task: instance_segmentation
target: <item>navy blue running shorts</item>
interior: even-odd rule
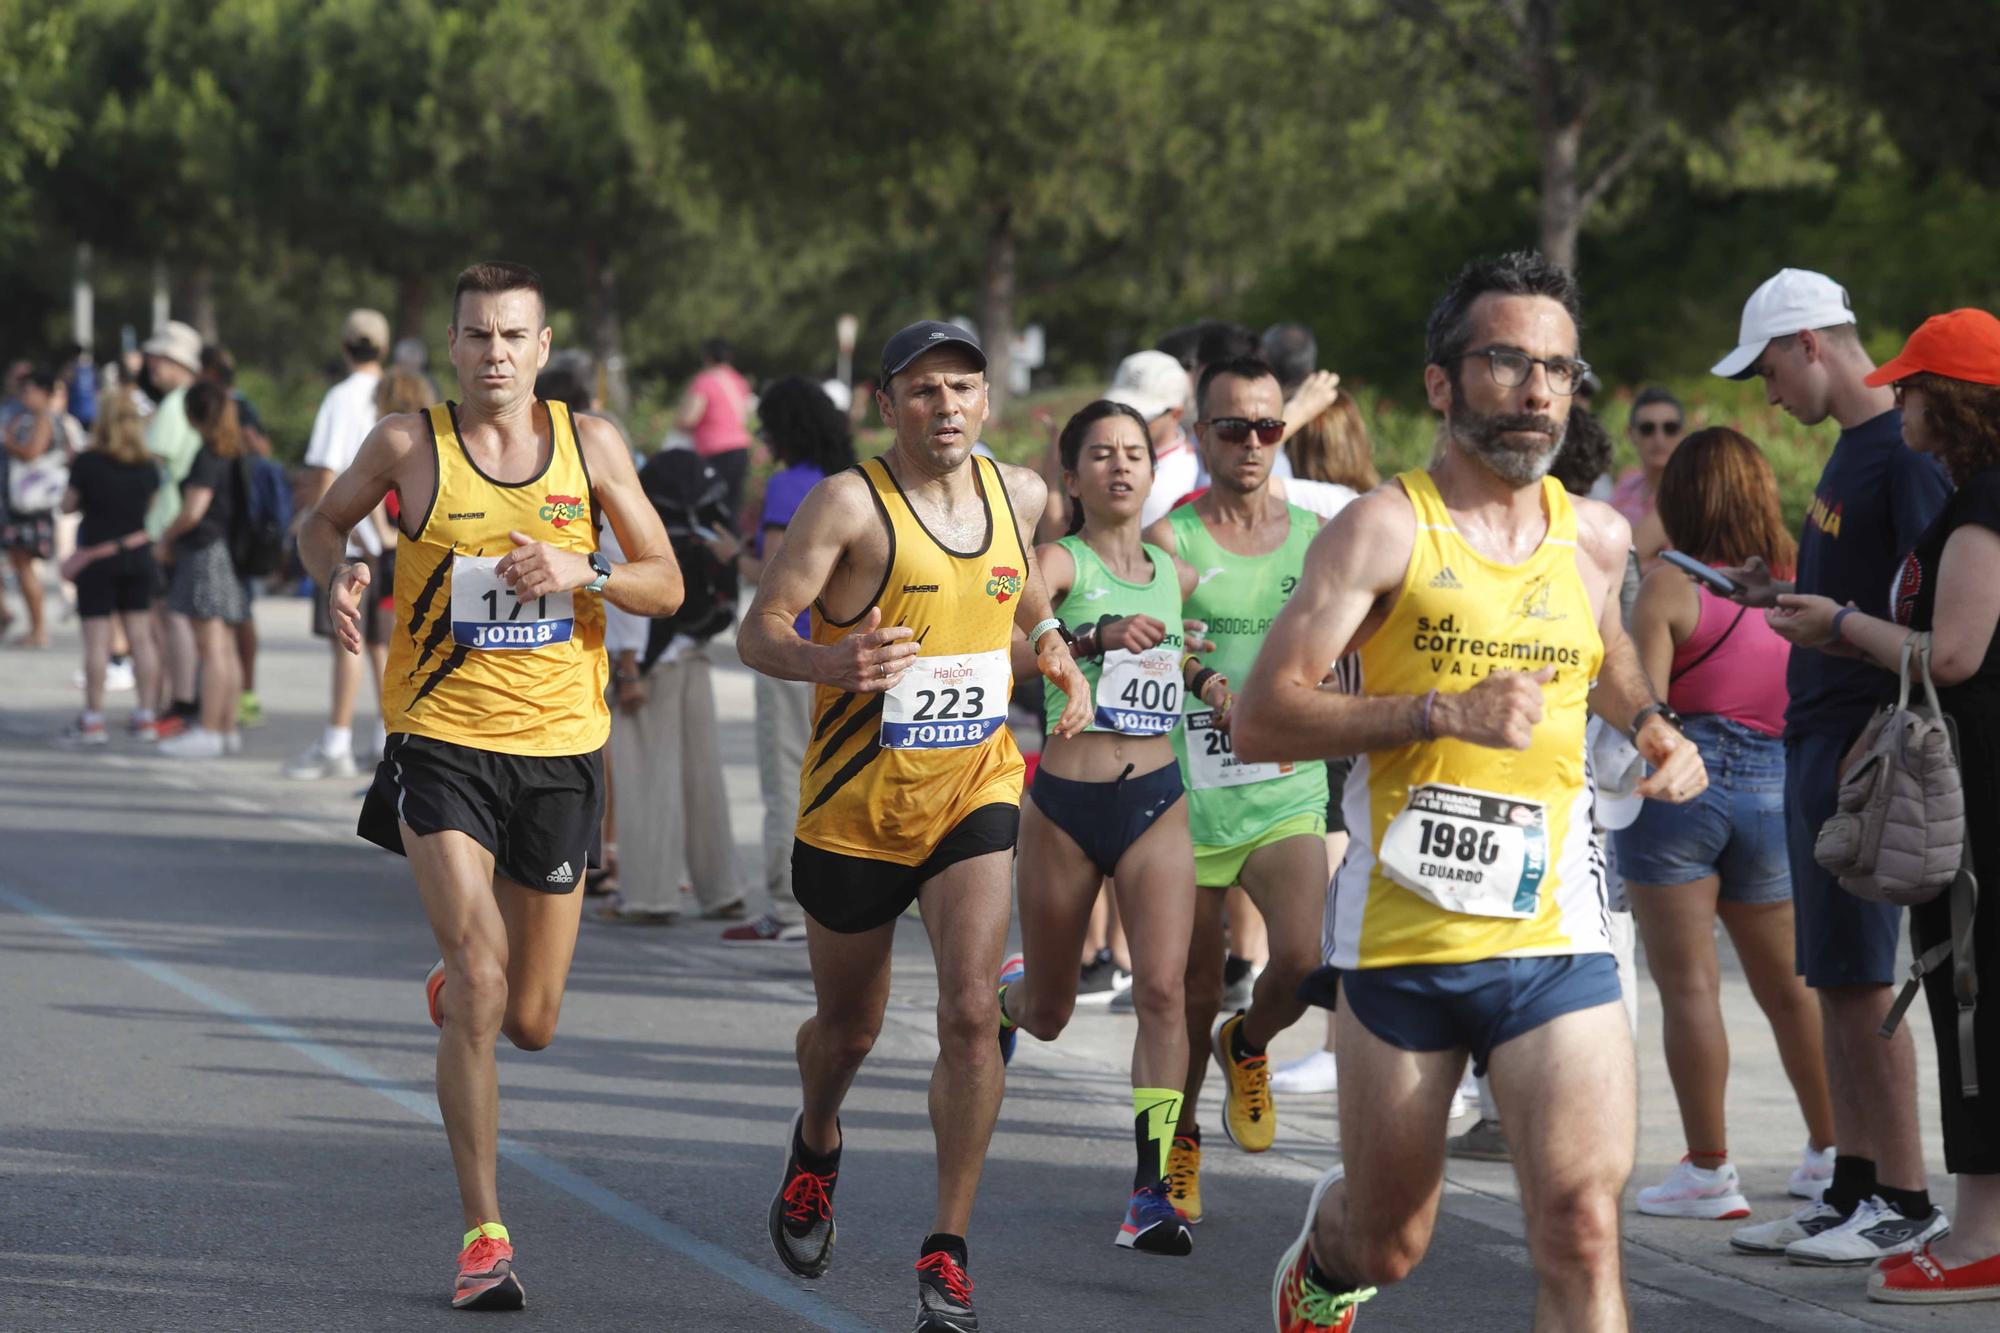
[[[1461,1049],[1471,1052],[1475,1074],[1484,1076],[1493,1049],[1569,1013],[1620,1002],[1621,990],[1616,959],[1609,953],[1494,959],[1462,964],[1414,965],[1341,971],[1340,986],[1350,1011],[1374,1036],[1402,1050],[1428,1052]]]

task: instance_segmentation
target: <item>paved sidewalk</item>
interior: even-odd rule
[[[47,741],[75,709],[76,627],[58,619],[55,650],[0,649],[0,1069],[0,1329],[265,1329],[332,1321],[367,1329],[460,1326],[441,1305],[458,1226],[449,1168],[430,1093],[432,1046],[417,983],[433,954],[402,865],[351,836],[359,780],[287,783],[277,768],[317,736],[326,685],[326,647],[308,637],[303,602],[263,600],[260,684],[269,720],[237,760],[177,765],[119,737],[105,752],[64,753]],[[796,1093],[791,1034],[811,1003],[803,950],[721,947],[714,922],[628,930],[586,921],[561,1032],[549,1052],[503,1054],[503,1188],[537,1327],[687,1329],[905,1328],[916,1244],[929,1221],[930,1135],[923,1097],[934,1047],[928,949],[914,921],[901,931],[890,1019],[849,1105],[838,1265],[820,1284],[789,1280],[769,1255],[763,1219]],[[1190,1261],[1153,1261],[1111,1247],[1129,1171],[1129,1018],[1085,1011],[1055,1046],[1022,1040],[972,1232],[972,1271],[992,1329],[1266,1328],[1269,1270],[1295,1231],[1310,1183],[1334,1157],[1333,1097],[1283,1099],[1277,1149],[1249,1158],[1213,1133],[1203,1182],[1210,1213]],[[1652,1220],[1626,1213],[1627,1254],[1639,1329],[1987,1329],[1994,1307],[1896,1308],[1866,1302],[1863,1274],[1812,1270],[1732,1255],[1723,1224]],[[1532,1285],[1509,1168],[1453,1161],[1436,1246],[1417,1276],[1364,1311],[1368,1328],[1528,1327]],[[1731,1146],[1760,1217],[1790,1208],[1782,1189],[1804,1139],[1767,1031],[1731,958],[1724,989],[1733,1042]],[[717,672],[726,782],[747,890],[761,882],[750,677],[733,663]],[[1639,1186],[1657,1180],[1682,1151],[1649,982],[1645,984]],[[1914,1008],[1929,1161],[1941,1167],[1928,1017]],[[1276,1044],[1274,1061],[1305,1053],[1322,1033],[1313,1017]],[[1950,1180],[1934,1175],[1933,1194],[1949,1208]]]

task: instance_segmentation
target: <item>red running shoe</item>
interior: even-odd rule
[[[513,1269],[513,1251],[506,1228],[498,1223],[485,1223],[468,1234],[469,1240],[459,1257],[452,1306],[457,1309],[490,1310],[520,1310],[525,1304],[525,1291]]]
[[[1272,1308],[1276,1333],[1347,1333],[1353,1326],[1357,1306],[1375,1295],[1376,1289],[1371,1287],[1349,1292],[1330,1292],[1313,1280],[1309,1273],[1310,1241],[1324,1193],[1343,1176],[1343,1167],[1335,1166],[1322,1177],[1312,1192],[1300,1236],[1282,1258],[1272,1283]]]
[[[430,1019],[437,1027],[442,1028],[442,1017],[440,1003],[441,990],[445,980],[445,962],[440,958],[426,974],[425,985],[427,1007]]]

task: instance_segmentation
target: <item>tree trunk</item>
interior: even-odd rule
[[[1578,239],[1584,212],[1582,187],[1578,177],[1583,125],[1581,117],[1574,116],[1554,123],[1544,123],[1540,130],[1541,146],[1539,244],[1543,257],[1567,269],[1575,269]]]
[[[613,415],[622,418],[629,413],[631,402],[622,347],[622,327],[617,296],[616,266],[594,246],[586,249],[586,261],[589,267],[587,297],[591,349],[595,362],[596,383],[591,386],[594,398]]]
[[[91,246],[87,243],[79,243],[76,248],[72,298],[72,336],[77,345],[85,349],[86,358],[94,365],[96,360],[95,349],[93,259]]]
[[[221,342],[214,287],[213,267],[206,261],[201,261],[194,267],[189,280],[189,289],[191,321],[206,345],[215,345]]]
[[[1011,205],[1001,204],[989,235],[983,266],[979,307],[980,337],[986,353],[989,401],[988,420],[996,425],[1003,420],[1010,395],[1011,350],[1015,334],[1016,265],[1017,238],[1013,230]]]
[[[153,264],[152,277],[152,330],[156,331],[170,319],[172,307],[169,270],[164,259],[156,259]]]
[[[416,337],[429,344],[425,323],[429,315],[431,280],[426,272],[406,272],[398,275],[397,281],[395,329],[397,338]],[[392,349],[383,349],[385,357]]]
[[[1529,0],[1522,29],[1525,61],[1533,84],[1540,157],[1539,248],[1546,259],[1573,271],[1584,206],[1579,172],[1582,142],[1588,99],[1579,94],[1561,61],[1558,6],[1555,0]]]

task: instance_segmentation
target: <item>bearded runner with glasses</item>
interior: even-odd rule
[[[1636,1115],[1635,1059],[1609,933],[1604,870],[1592,838],[1586,711],[1629,734],[1655,770],[1637,789],[1644,797],[1685,803],[1707,786],[1700,756],[1653,694],[1621,625],[1619,596],[1631,530],[1608,505],[1570,498],[1550,472],[1587,366],[1577,358],[1577,290],[1568,272],[1529,252],[1470,263],[1434,309],[1427,328],[1425,381],[1431,406],[1445,417],[1435,461],[1350,504],[1312,547],[1301,586],[1279,617],[1239,697],[1235,727],[1238,754],[1251,762],[1355,754],[1343,801],[1352,840],[1329,903],[1331,962],[1341,973],[1335,1047],[1343,1084],[1368,1094],[1340,1099],[1342,1162],[1313,1191],[1301,1233],[1273,1275],[1272,1316],[1280,1333],[1350,1328],[1359,1303],[1411,1272],[1429,1245],[1441,1197],[1448,1106],[1468,1060],[1490,1075],[1519,1179],[1539,1286],[1537,1325],[1615,1332],[1628,1326],[1618,1233],[1619,1197],[1632,1168]],[[1360,659],[1358,692],[1324,690],[1325,664],[1351,649]]]
[[[1200,1135],[1196,1106],[1211,1050],[1226,1079],[1224,1127],[1229,1140],[1250,1153],[1268,1151],[1276,1128],[1265,1047],[1305,1013],[1296,989],[1320,963],[1318,943],[1328,877],[1324,839],[1327,796],[1325,765],[1317,761],[1245,764],[1232,751],[1230,716],[1189,695],[1175,743],[1188,795],[1198,894],[1186,979],[1190,1053],[1187,1082],[1168,1165],[1173,1202],[1192,1222],[1201,1220]],[[1146,539],[1195,569],[1199,582],[1184,604],[1184,615],[1203,623],[1215,648],[1203,660],[1232,681],[1245,677],[1271,624],[1299,581],[1307,549],[1320,527],[1318,517],[1277,497],[1269,484],[1284,432],[1282,391],[1271,367],[1255,357],[1222,361],[1205,368],[1199,388],[1196,436],[1212,479],[1210,489],[1147,529]],[[1223,985],[1225,891],[1240,883],[1268,924],[1272,955],[1253,992],[1251,1006],[1216,1023]]]

